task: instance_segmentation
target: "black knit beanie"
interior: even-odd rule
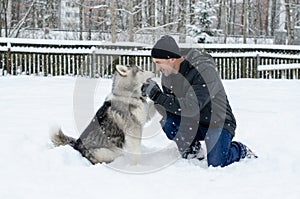
[[[172,37],[168,35],[164,35],[166,36],[162,36],[156,43],[152,49],[151,54],[151,55],[153,58],[166,59],[175,58],[179,58],[181,57],[180,52],[180,50],[176,42],[173,37]]]

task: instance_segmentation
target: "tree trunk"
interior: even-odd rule
[[[93,9],[89,8],[88,15],[88,35],[87,40],[91,40],[92,38],[92,10]]]
[[[142,30],[143,29],[147,23],[147,18],[146,20],[147,13],[146,15],[147,12],[146,11],[147,7],[146,2],[143,1],[141,4],[141,18],[142,16],[141,23],[142,21],[141,26]]]
[[[2,18],[0,17],[0,37],[2,37]],[[0,12],[0,16],[2,15],[2,12]]]
[[[248,23],[248,0],[243,0],[243,14],[244,12],[243,21],[243,43],[245,44],[247,43],[247,39]]]
[[[3,7],[4,3],[4,0],[2,0],[0,3],[0,37],[2,37],[2,27],[3,21],[2,16],[4,16],[4,5]]]
[[[155,29],[154,30],[155,26],[155,1],[153,0],[151,1],[150,2],[150,6],[149,4],[150,13],[149,11],[150,15],[149,17],[150,19],[150,27],[152,27],[153,28],[152,33],[152,40],[154,44],[156,40]]]
[[[254,6],[254,14],[253,29],[254,39],[254,43],[257,44],[257,40],[258,32],[259,29],[257,23],[258,25],[258,17],[260,8],[259,7],[259,1],[261,0],[255,0],[257,1],[253,2]]]
[[[115,10],[115,0],[111,0],[110,3],[110,12],[111,28],[111,39],[112,43],[116,43],[116,25]]]
[[[189,20],[190,24],[193,24],[194,23],[195,13],[193,6],[194,4],[195,6],[195,0],[190,0],[190,4],[189,9],[190,7],[189,13],[189,17],[190,15]]]
[[[289,0],[285,0],[285,4],[286,16],[286,24],[287,30],[288,40],[288,44],[290,45],[294,44],[294,37],[292,29],[291,13],[290,11],[291,7],[290,6],[290,2]]]
[[[221,29],[222,19],[222,0],[218,0],[219,6],[218,11],[218,15],[217,19],[218,19],[217,25],[217,29],[220,30]]]
[[[165,23],[168,24],[171,22],[171,7],[172,1],[170,0],[165,0],[167,1],[166,4],[167,2],[166,8],[166,12]],[[172,27],[168,26],[165,28],[166,32],[168,32],[172,29],[170,28]]]
[[[296,15],[295,18],[296,16],[295,25],[300,26],[300,9],[298,8],[296,12]],[[300,0],[295,0],[295,5],[300,5]]]
[[[5,37],[8,37],[8,19],[7,21],[8,15],[7,9],[8,5],[8,0],[4,0],[3,2],[4,16],[4,25],[5,33]]]
[[[79,24],[79,32],[80,30],[79,35],[79,40],[83,40],[83,30],[84,26],[83,28],[84,24],[84,10],[83,3],[84,5],[84,0],[80,0],[79,11],[79,19],[80,17],[79,21],[80,19]]]
[[[263,35],[263,27],[264,29],[263,24],[263,19],[262,15],[263,17],[262,11],[263,13],[262,2],[259,0],[257,0],[258,4],[258,8],[259,12],[258,11],[259,26],[259,36]]]
[[[129,6],[129,42],[134,42],[134,23],[133,8],[133,4],[132,0],[131,0],[128,2]]]
[[[223,14],[224,22],[223,32],[224,36],[224,40],[223,41],[225,45],[227,43],[228,29],[227,30],[228,26],[228,20],[227,13],[226,0],[223,0],[222,5]]]
[[[272,3],[271,19],[271,36],[274,36],[275,31],[276,27],[276,22],[275,24],[277,16],[276,15],[277,11],[276,13],[277,7],[277,0],[273,0]]]
[[[236,21],[235,23],[236,16],[237,6],[236,0],[234,0],[234,5],[232,9],[233,9],[233,13],[232,22],[233,22],[232,29],[232,33],[230,34],[235,35],[236,33],[235,29],[235,25]]]
[[[272,19],[270,19],[272,7],[271,4],[271,0],[267,0],[267,10],[265,20],[265,32],[266,36],[269,36],[270,34],[270,23],[271,25],[270,20]]]
[[[184,0],[180,1],[179,0],[180,7],[179,5],[180,9],[180,14],[179,25],[178,23],[179,27],[179,43],[185,43],[186,41],[186,1]]]
[[[12,30],[9,35],[9,37],[18,37],[18,35],[21,29],[24,25],[25,24],[27,19],[28,19],[29,15],[34,7],[36,3],[36,0],[34,0],[28,9],[26,13],[22,19],[18,22]]]
[[[234,8],[233,4],[233,0],[230,0],[229,5],[228,21],[228,26],[227,30],[228,34],[232,35],[233,23],[233,12]]]

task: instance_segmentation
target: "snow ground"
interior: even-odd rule
[[[244,160],[224,168],[208,168],[205,162],[178,159],[175,145],[166,139],[159,127],[158,116],[150,123],[146,125],[143,140],[143,155],[140,165],[130,166],[126,157],[121,157],[111,164],[106,164],[91,165],[74,150],[67,146],[54,148],[49,140],[49,130],[54,124],[61,125],[67,134],[77,137],[101,104],[111,88],[111,80],[107,79],[90,80],[68,77],[48,77],[9,76],[0,78],[0,155],[1,159],[0,182],[0,199],[50,199],[117,198],[141,198],[145,199],[162,198],[194,198],[217,199],[236,198],[251,199],[255,198],[290,199],[300,199],[300,193],[300,159],[299,152],[300,126],[299,122],[300,114],[300,81],[292,80],[268,80],[244,79],[224,81],[225,87],[238,123],[237,133],[235,139],[247,144],[258,154],[259,158],[255,160]]]

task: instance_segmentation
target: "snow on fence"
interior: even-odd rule
[[[125,44],[121,46],[91,44],[84,46],[80,44],[72,46],[71,43],[64,45],[52,45],[47,44],[45,48],[43,44],[23,45],[12,45],[8,41],[6,46],[0,45],[0,75],[7,73],[14,75],[18,75],[22,74],[29,75],[35,75],[52,76],[63,75],[97,77],[109,77],[113,74],[115,65],[119,64],[123,64],[127,65],[132,64],[138,65],[146,70],[155,71],[155,66],[151,60],[149,47],[136,46]],[[258,46],[255,50],[255,45],[237,46],[232,45],[227,46],[217,45],[194,46],[189,45],[189,47],[200,49],[209,52],[213,57],[216,63],[216,67],[222,79],[253,78],[269,78],[272,73],[272,78],[300,79],[300,69],[293,67],[289,68],[290,64],[300,64],[300,51],[297,47],[291,46],[285,48],[282,46],[276,50],[269,48],[266,49]],[[273,66],[271,65],[285,64],[286,68],[273,68],[270,70],[261,70],[264,65]],[[188,49],[183,44],[182,49]]]
[[[262,71],[264,75],[262,76],[269,78],[274,79],[272,78],[277,78],[278,75],[279,77],[279,73],[280,71],[281,78],[284,79],[285,79],[288,74],[291,80],[292,79],[298,79],[299,75],[300,63],[295,63],[297,64],[278,64],[262,65],[258,65],[257,68],[258,71]]]
[[[129,64],[136,64],[148,70],[154,71],[154,66],[151,61],[149,51],[141,52],[140,51],[124,50],[96,49],[95,47],[89,48],[68,49],[64,48],[43,48],[21,47],[16,47],[6,48],[0,47],[0,61],[1,59],[0,70],[5,71],[10,74],[15,75],[23,74],[28,75],[34,75],[55,76],[62,75],[98,77],[110,77],[114,70],[115,65],[120,64],[128,65]]]

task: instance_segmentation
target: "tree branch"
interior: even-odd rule
[[[172,25],[178,24],[178,22],[174,22],[166,24],[159,26],[155,27],[143,28],[136,31],[135,34],[142,31],[147,30],[155,30],[166,27]]]
[[[18,23],[14,28],[9,35],[9,37],[17,37],[20,31],[20,30],[24,24],[30,13],[37,0],[34,0],[28,10],[25,15]],[[16,33],[14,36],[15,31]]]

